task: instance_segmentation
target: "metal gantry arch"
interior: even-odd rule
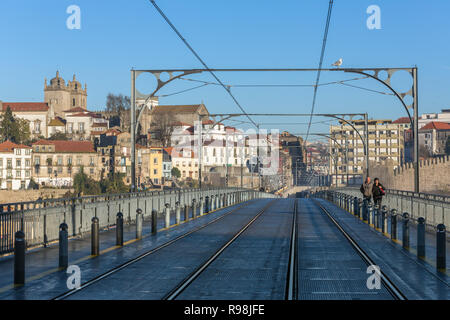
[[[317,68],[262,68],[258,69],[163,69],[131,70],[131,130],[131,141],[132,147],[131,161],[132,191],[135,191],[136,182],[135,167],[135,163],[136,151],[135,146],[137,126],[143,111],[147,106],[148,101],[155,97],[159,90],[172,81],[184,76],[191,74],[199,74],[203,72],[311,72],[320,71]],[[415,171],[414,188],[415,192],[419,192],[419,152],[418,148],[419,144],[418,140],[418,67],[410,67],[408,68],[333,68],[319,69],[322,71],[343,72],[360,74],[373,79],[384,85],[399,99],[406,111],[413,129],[414,147],[414,167]],[[400,93],[393,88],[390,83],[392,76],[399,71],[405,71],[410,73],[413,79],[413,84],[410,90]],[[143,73],[151,73],[157,80],[157,86],[152,93],[146,95],[141,93],[136,90],[136,78]],[[136,97],[145,98],[145,103],[136,110]],[[414,102],[408,106],[404,99],[408,96],[412,96]],[[169,73],[169,79],[165,81],[161,79],[161,73]],[[380,72],[387,72],[388,77],[384,80],[379,77]],[[414,113],[412,119],[409,109],[413,108]],[[367,152],[369,152],[369,147],[367,144]]]

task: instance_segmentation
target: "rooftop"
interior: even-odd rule
[[[4,153],[8,152],[7,153],[13,152],[14,149],[30,149],[31,147],[24,145],[20,144],[16,144],[10,141],[6,141],[2,143],[0,143],[0,152]]]
[[[38,145],[38,146],[45,145],[55,145],[55,152],[58,153],[95,153],[94,147],[92,142],[88,141],[74,141],[54,140],[40,140],[32,144],[33,146]]]
[[[421,128],[419,129],[422,130],[450,130],[450,124],[445,122],[441,122],[433,121],[431,122],[430,122]]]
[[[47,112],[49,108],[48,104],[43,102],[3,102],[2,105],[2,111],[6,111],[9,106],[12,112],[38,112],[40,111]]]

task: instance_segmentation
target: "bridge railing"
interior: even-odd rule
[[[382,205],[386,205],[391,209],[395,209],[399,212],[408,212],[413,219],[417,219],[421,217],[425,218],[427,224],[434,227],[439,224],[450,225],[450,197],[445,195],[432,194],[426,193],[417,193],[408,191],[394,190],[387,189],[382,201]],[[359,188],[343,187],[345,188],[333,188],[328,190],[334,191],[357,197],[363,197],[359,189]]]
[[[166,204],[173,208],[177,202],[181,206],[191,206],[193,199],[196,199],[197,203],[208,196],[220,196],[242,192],[247,193],[249,199],[275,197],[274,195],[247,189],[235,188],[204,188],[200,189],[186,189],[103,195],[97,196],[85,196],[78,198],[51,199],[38,201],[6,204],[0,204],[0,255],[14,251],[14,234],[21,229],[25,234],[27,247],[46,246],[52,242],[57,241],[59,237],[59,227],[63,222],[67,224],[69,237],[80,236],[91,231],[91,219],[96,216],[99,220],[99,227],[103,229],[115,225],[117,212],[122,212],[125,223],[130,223],[136,220],[136,210],[141,208],[144,218],[150,218],[152,210],[156,210],[161,216]]]

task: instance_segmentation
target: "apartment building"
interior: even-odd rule
[[[16,144],[9,141],[7,141],[0,144],[0,189],[5,190],[14,190],[25,189],[28,187],[31,177],[31,162],[32,158],[31,147]]]
[[[76,173],[80,172],[81,167],[87,175],[96,180],[100,179],[101,168],[98,165],[98,157],[97,153],[94,149],[93,143],[89,141],[79,141],[41,140],[32,144],[32,153],[33,178],[38,184],[56,187],[69,187],[73,185],[73,179]]]
[[[330,125],[330,136],[337,141],[330,139],[330,158],[329,163],[333,184],[343,185],[350,184],[357,184],[361,183],[365,174],[365,166],[364,145],[356,129],[365,140],[364,120],[355,120],[351,122],[355,126],[356,130],[349,125],[342,122],[340,125]],[[404,132],[405,128],[400,124],[395,124],[390,120],[369,120],[368,124],[369,138],[369,159],[370,165],[376,165],[388,160],[392,161],[395,168],[404,163]]]
[[[427,124],[423,127],[419,129],[419,145],[423,146],[427,149],[431,156],[439,156],[445,155],[445,148],[448,137],[450,137],[450,123],[433,121]]]

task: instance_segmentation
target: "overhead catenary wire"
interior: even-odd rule
[[[173,24],[159,7],[154,0],[150,0],[151,3],[162,17],[188,48],[191,52],[208,71],[214,78],[227,92],[235,103],[239,108],[247,117],[252,123],[256,128],[259,125],[251,119],[244,109],[233,94],[231,92],[230,88],[225,85],[207,65],[203,60],[192,47]]]
[[[318,68],[316,80],[314,88],[313,101],[312,103],[311,114],[307,131],[307,134],[305,140],[305,144],[308,139],[313,115],[315,107],[317,96],[318,84],[319,84],[321,72],[326,46],[328,34],[332,11],[333,5],[333,0],[330,0],[328,10],[323,40],[320,58],[319,61],[319,66]]]

